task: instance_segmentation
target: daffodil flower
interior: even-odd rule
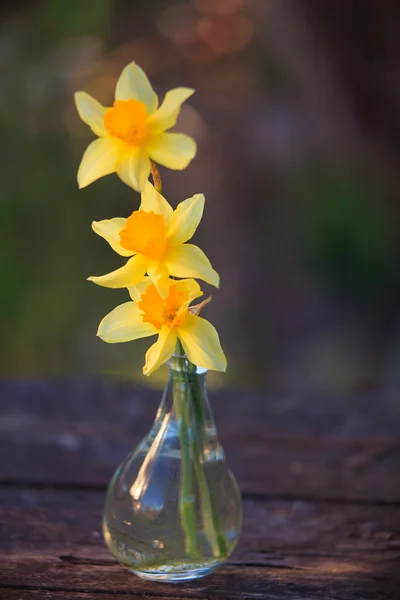
[[[174,354],[178,338],[189,361],[201,367],[218,371],[226,371],[226,359],[220,344],[218,333],[210,322],[192,313],[189,305],[195,299],[201,296],[202,292],[197,282],[193,279],[173,280],[164,278],[160,284],[163,292],[161,294],[148,278],[136,286],[128,288],[132,300],[117,307],[101,321],[97,334],[104,341],[110,343],[126,342],[158,334],[158,340],[148,349],[143,373],[149,375],[161,366]]]
[[[93,282],[104,287],[117,288],[129,287],[142,280],[146,272],[155,284],[161,279],[170,276],[182,278],[192,277],[201,279],[214,286],[219,287],[219,275],[212,267],[208,259],[201,249],[194,245],[185,243],[193,236],[202,217],[205,199],[203,194],[198,194],[180,203],[175,211],[163,196],[155,190],[154,186],[148,180],[142,194],[142,200],[139,210],[135,211],[127,218],[115,218],[92,223],[94,231],[106,240],[117,253],[125,257],[130,257],[124,266],[106,275],[88,278]]]
[[[195,91],[188,88],[178,88],[168,91],[163,102],[159,107],[158,98],[145,74],[133,61],[123,71],[117,83],[114,104],[109,108],[104,107],[85,92],[76,92],[75,99],[77,109],[81,118],[99,138],[90,144],[83,156],[78,173],[78,184],[81,189],[103,176],[116,172],[122,181],[136,190],[141,191],[150,173],[150,159],[173,170],[183,170],[196,155],[196,144],[192,138],[183,134],[165,132],[175,125],[182,105]]]

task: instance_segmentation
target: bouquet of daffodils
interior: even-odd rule
[[[117,83],[113,107],[104,107],[85,92],[76,92],[75,97],[78,114],[98,138],[85,150],[78,172],[78,184],[81,189],[101,177],[115,172],[123,182],[141,194],[141,205],[126,218],[120,217],[92,222],[93,230],[107,241],[114,251],[127,259],[125,265],[106,275],[88,277],[96,284],[111,288],[126,288],[131,299],[117,307],[100,322],[98,336],[107,343],[124,342],[157,335],[157,340],[147,351],[143,373],[148,376],[174,355],[185,353],[188,362],[207,369],[226,371],[226,360],[215,328],[198,314],[206,302],[195,305],[190,304],[203,294],[196,278],[218,287],[219,277],[202,250],[189,242],[196,231],[203,214],[205,199],[202,193],[180,202],[174,210],[162,194],[161,179],[156,164],[175,170],[183,170],[196,155],[196,142],[188,135],[167,132],[175,125],[182,105],[195,91],[188,88],[177,88],[167,92],[161,105],[145,73],[134,63],[130,63],[123,71]],[[154,186],[148,180],[151,173]]]
[[[119,560],[145,578],[177,580],[203,576],[227,558],[237,542],[241,521],[240,495],[235,479],[226,466],[206,397],[204,373],[208,370],[226,371],[226,360],[215,327],[199,314],[210,299],[191,304],[203,295],[198,279],[218,288],[219,276],[202,250],[190,242],[202,218],[205,201],[204,194],[197,194],[179,203],[174,209],[162,194],[161,178],[156,164],[175,170],[183,170],[196,155],[196,144],[190,136],[167,131],[175,125],[182,105],[194,92],[189,88],[179,88],[169,91],[161,105],[146,75],[135,63],[131,63],[123,71],[117,83],[113,107],[104,107],[83,91],[74,95],[79,115],[98,137],[85,151],[78,172],[79,187],[85,187],[100,177],[116,172],[123,182],[141,194],[141,204],[127,216],[92,222],[93,231],[107,241],[115,252],[126,259],[125,265],[110,273],[88,278],[96,284],[111,288],[126,288],[130,298],[105,316],[98,327],[98,336],[107,343],[124,342],[157,335],[157,340],[147,349],[143,373],[148,376],[166,362],[170,361],[173,403],[170,411],[165,410],[166,390],[152,431],[118,469],[109,487],[103,523],[105,539],[110,549]],[[178,459],[180,474],[178,488],[174,491],[174,477],[166,484],[167,474],[175,473]],[[162,471],[164,476],[154,482]]]

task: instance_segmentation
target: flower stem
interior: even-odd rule
[[[154,186],[157,192],[162,193],[162,182],[160,174],[156,164],[152,161],[151,162],[151,172]]]
[[[199,489],[202,518],[204,531],[208,539],[214,556],[224,556],[227,552],[227,546],[225,538],[221,530],[217,508],[212,490],[209,488],[203,465],[202,458],[204,447],[205,417],[202,396],[202,391],[200,387],[196,372],[196,366],[189,361],[184,356],[183,347],[178,339],[176,351],[186,363],[184,366],[184,371],[186,379],[186,403],[193,408],[191,428],[192,434],[192,455],[194,468]]]
[[[187,385],[182,375],[186,370],[185,359],[182,357],[175,357],[178,369],[174,371],[173,380],[173,388],[174,405],[179,423],[179,428],[181,452],[181,471],[180,494],[179,508],[182,527],[185,535],[185,549],[188,555],[192,558],[199,558],[199,553],[197,531],[197,525],[195,503],[195,496],[193,488],[193,481],[191,465],[190,432],[188,425],[190,421],[188,413],[188,406],[186,401]]]
[[[218,511],[213,491],[208,485],[201,459],[201,456],[204,450],[204,435],[206,426],[204,408],[202,398],[202,392],[196,374],[196,366],[189,362],[189,376],[192,386],[192,394],[195,413],[195,421],[197,425],[196,439],[200,443],[194,445],[194,464],[199,486],[202,506],[203,508],[202,513],[204,528],[211,545],[214,556],[224,556],[228,550],[227,544],[221,528]]]

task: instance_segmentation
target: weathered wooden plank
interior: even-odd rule
[[[229,463],[237,476],[244,494],[271,497],[287,497],[388,502],[400,502],[400,479],[397,475],[400,462],[400,441],[397,434],[383,436],[375,409],[368,418],[350,413],[347,422],[345,416],[323,420],[321,414],[321,425],[315,426],[311,412],[309,433],[298,407],[290,414],[290,405],[283,401],[282,407],[260,400],[247,407],[247,397],[236,398],[236,409],[230,406],[231,399],[223,397],[216,404],[220,437],[225,447]],[[0,482],[67,486],[104,487],[118,464],[143,436],[151,423],[154,410],[154,392],[141,392],[135,397],[122,386],[105,386],[98,389],[94,386],[92,397],[89,388],[70,389],[71,403],[56,394],[57,386],[44,387],[43,394],[33,386],[35,392],[28,402],[25,396],[30,387],[24,387],[24,394],[14,406],[7,399],[0,421]],[[305,402],[304,411],[308,414],[316,407]],[[370,420],[375,417],[378,424],[374,434]],[[99,398],[96,415],[93,405]],[[392,430],[394,419],[387,427]]]
[[[103,497],[102,492],[85,492],[55,490],[3,489],[0,493],[0,566],[1,598],[14,600],[15,596],[7,596],[10,590],[21,589],[30,594],[37,590],[49,590],[49,599],[62,600],[57,592],[66,594],[65,599],[80,600],[83,592],[103,597],[114,594],[116,598],[125,594],[165,598],[225,598],[231,600],[242,598],[334,599],[377,598],[395,600],[400,577],[395,568],[400,558],[400,508],[281,501],[261,502],[250,500],[244,502],[244,535],[241,543],[227,566],[201,582],[176,586],[143,582],[115,563],[102,541],[100,532]]]
[[[377,564],[400,559],[400,507],[354,505],[292,501],[258,501],[244,499],[244,513],[243,538],[231,560],[234,563],[247,562],[284,567],[290,564],[291,557],[321,556],[340,559],[346,556],[352,559],[363,558]],[[6,553],[43,552],[58,556],[62,560],[83,561],[87,559],[109,563],[113,563],[113,558],[104,545],[101,533],[101,520],[104,494],[100,492],[90,492],[59,490],[0,489],[0,552]]]
[[[158,595],[163,597],[194,598],[205,600],[212,598],[235,600],[244,598],[253,599],[283,598],[336,600],[373,599],[381,598],[395,600],[398,593],[399,577],[384,570],[378,569],[363,561],[336,560],[319,558],[299,560],[296,565],[289,568],[270,568],[246,565],[225,565],[203,580],[178,585],[174,584],[145,582],[129,573],[127,569],[117,565],[77,564],[63,562],[50,556],[41,556],[36,553],[32,556],[24,555],[13,555],[4,565],[0,563],[1,586],[5,589],[18,585],[20,589],[47,590],[69,592],[96,592],[100,594]]]
[[[86,591],[80,592],[68,590],[59,591],[42,589],[15,589],[7,587],[2,587],[0,582],[0,596],[1,600],[126,600],[130,597],[134,597],[132,593],[127,593],[101,592],[101,593]],[[142,594],[141,597],[145,596],[146,600],[165,600],[166,597],[169,600],[188,600],[188,596],[157,595]]]
[[[244,537],[228,564],[203,581],[181,585],[153,584],[132,576],[127,569],[117,565],[102,542],[100,531],[104,488],[112,470],[150,426],[160,394],[147,390],[130,391],[129,386],[98,382],[54,384],[22,383],[0,385],[0,477],[11,485],[0,488],[0,600],[87,600],[143,596],[156,599],[212,598],[233,600],[241,598],[314,600],[397,599],[399,586],[400,531],[399,450],[399,403],[394,394],[372,403],[372,398],[339,399],[334,403],[315,398],[286,397],[277,399],[217,392],[214,407],[222,440],[245,493]],[[17,487],[22,482],[34,483],[33,488]]]
[[[218,390],[209,393],[219,426],[230,435],[231,427],[237,432],[255,431],[276,437],[307,434],[340,436],[344,437],[391,436],[397,441],[400,422],[400,392],[369,393],[333,396],[321,395],[315,393],[274,395],[244,391]],[[25,381],[0,381],[0,431],[5,433],[10,430],[17,435],[20,427],[26,428],[40,422],[48,423],[70,421],[86,424],[98,423],[119,425],[134,433],[140,428],[143,433],[152,422],[162,391],[140,387],[135,384],[121,383],[111,380],[84,380]]]
[[[247,495],[260,495],[267,497],[313,498],[386,503],[400,502],[400,480],[397,475],[400,462],[400,444],[389,442],[370,443],[353,439],[347,441],[309,436],[301,438],[271,439],[254,436],[245,442],[238,436],[224,444],[229,464],[237,477],[243,493]],[[94,424],[82,432],[81,427],[72,423],[60,426],[50,423],[45,427],[31,427],[24,440],[0,440],[0,483],[35,485],[39,487],[44,484],[62,487],[104,488],[118,465],[140,440],[139,436],[128,433],[121,427],[116,430],[99,428]]]

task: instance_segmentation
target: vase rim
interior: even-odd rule
[[[173,362],[173,359],[186,359],[187,362],[187,356],[184,354],[179,354],[175,352],[172,356],[167,363],[168,367],[173,371],[178,371],[180,370],[176,363]],[[195,364],[196,370],[195,374],[198,375],[202,375],[207,373],[209,369],[196,365]]]

